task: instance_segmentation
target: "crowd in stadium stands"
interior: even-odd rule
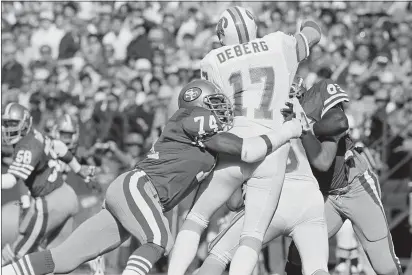
[[[151,146],[167,120],[177,108],[177,96],[181,87],[191,79],[200,77],[199,62],[211,49],[221,46],[214,32],[218,16],[229,5],[239,4],[252,10],[258,22],[260,36],[276,31],[296,33],[303,19],[312,18],[321,24],[323,35],[321,42],[313,48],[310,58],[301,65],[298,72],[304,78],[308,87],[321,78],[332,78],[350,95],[351,103],[345,106],[350,119],[353,138],[372,148],[386,132],[389,142],[385,162],[391,168],[412,150],[412,55],[412,2],[406,2],[239,2],[120,2],[37,2],[10,1],[2,3],[2,67],[1,80],[2,106],[14,100],[30,109],[37,129],[48,132],[53,125],[53,120],[64,112],[80,118],[80,152],[87,161],[101,166],[105,172],[98,180],[107,184],[123,170],[131,167]],[[408,162],[393,177],[402,178],[411,177],[411,166]],[[2,147],[3,155],[2,163],[6,163],[10,148]]]

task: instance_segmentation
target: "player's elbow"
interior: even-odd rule
[[[347,131],[349,128],[349,122],[346,116],[340,116],[340,117],[336,119],[336,124],[335,124],[338,129],[339,129],[339,133],[343,133]]]

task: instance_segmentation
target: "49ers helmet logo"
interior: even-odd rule
[[[195,100],[201,95],[202,91],[200,88],[196,87],[192,87],[184,92],[183,96],[183,100],[187,102],[190,102]]]

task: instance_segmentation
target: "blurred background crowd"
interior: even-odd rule
[[[375,168],[392,179],[412,179],[412,46],[412,2],[220,2],[216,1],[204,2],[37,2],[9,1],[2,3],[2,61],[1,84],[2,106],[14,100],[30,109],[37,129],[47,132],[53,127],[54,120],[65,112],[78,118],[80,125],[79,155],[87,162],[100,166],[104,172],[98,180],[103,184],[108,183],[123,170],[129,168],[145,154],[159,135],[166,121],[177,108],[177,96],[181,87],[192,79],[200,77],[199,62],[211,49],[221,46],[214,32],[219,15],[229,6],[238,4],[252,10],[259,22],[258,29],[259,37],[276,30],[294,34],[304,19],[313,18],[321,25],[323,34],[321,42],[313,48],[310,58],[300,66],[298,74],[305,78],[308,88],[319,79],[332,77],[349,95],[352,102],[345,107],[349,117],[353,137],[363,146],[368,148],[366,152]],[[10,148],[2,147],[2,169],[11,153]]]

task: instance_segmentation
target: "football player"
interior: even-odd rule
[[[202,77],[216,84],[233,101],[235,117],[234,126],[230,132],[240,137],[247,137],[264,134],[274,129],[278,131],[282,124],[283,120],[280,110],[289,98],[289,91],[299,62],[308,57],[311,47],[319,42],[321,35],[320,27],[313,21],[304,21],[298,34],[291,36],[279,31],[267,35],[260,39],[256,39],[257,27],[254,17],[251,12],[241,7],[231,7],[224,11],[215,30],[223,47],[210,51],[201,62]],[[200,197],[189,214],[177,237],[169,268],[169,275],[184,275],[195,255],[199,244],[200,235],[207,226],[210,218],[217,209],[227,201],[234,191],[247,181],[247,198],[245,204],[245,220],[239,247],[236,252],[230,267],[230,275],[247,275],[251,274],[258,259],[258,254],[261,249],[263,237],[276,210],[285,175],[286,165],[290,147],[288,142],[258,165],[245,165],[240,161],[235,161],[231,158],[221,157],[209,187]]]
[[[301,105],[312,125],[315,134],[308,133],[301,139],[312,167],[314,174],[319,182],[320,188],[325,197],[325,218],[327,225],[329,237],[335,236],[347,218],[352,222],[354,231],[374,269],[377,274],[402,274],[400,263],[395,254],[390,232],[387,222],[384,209],[381,202],[381,192],[378,177],[374,174],[367,161],[355,148],[354,143],[346,131],[348,127],[347,119],[341,103],[350,101],[346,92],[330,79],[325,79],[316,83],[307,92],[304,86],[297,86],[296,92],[301,98]],[[301,265],[297,247],[293,243],[290,247],[286,270],[289,275],[301,274]]]
[[[69,219],[77,212],[78,206],[77,197],[73,189],[63,181],[58,159],[68,164],[73,170],[84,178],[93,176],[89,166],[81,166],[62,142],[54,140],[50,140],[32,127],[32,118],[28,110],[17,103],[10,103],[5,108],[2,118],[2,137],[5,144],[12,145],[14,149],[13,160],[6,173],[2,175],[2,188],[12,188],[19,181],[23,181],[29,190],[31,197],[30,205],[19,226],[19,234],[17,240],[11,245],[6,245],[2,251],[2,265],[6,264],[13,260],[19,259],[28,253],[35,251],[43,240],[51,235],[58,237],[58,232]]]
[[[168,222],[163,213],[172,209],[204,180],[214,170],[217,152],[233,155],[247,162],[255,162],[263,159],[269,154],[293,138],[299,137],[302,133],[302,124],[296,119],[284,122],[280,132],[271,131],[263,135],[242,139],[230,133],[217,133],[226,128],[230,128],[232,123],[232,106],[229,101],[214,84],[204,80],[195,80],[185,86],[179,96],[179,109],[167,123],[162,134],[156,142],[146,159],[139,162],[133,170],[124,173],[112,182],[107,190],[104,208],[97,214],[83,223],[58,247],[28,255],[1,270],[3,274],[13,275],[36,275],[52,273],[68,273],[84,262],[96,257],[117,247],[131,235],[139,240],[142,245],[133,252],[123,273],[137,275],[147,274],[160,257],[169,252],[173,242]],[[23,273],[23,267],[28,273]]]
[[[79,137],[79,127],[77,121],[68,114],[63,114],[65,115],[60,116],[53,125],[52,129],[50,134],[53,139],[59,140],[65,144],[70,152],[75,155],[77,148]],[[70,171],[70,167],[64,163],[61,163],[62,172],[65,178],[67,177],[67,173]]]
[[[301,141],[294,138],[291,142],[291,153],[289,157],[284,183],[277,210],[264,237],[265,244],[281,235],[292,237],[302,255],[303,270],[305,274],[328,274],[328,241],[326,224],[324,218],[323,196],[319,189],[319,186],[313,174],[307,157]],[[244,209],[241,209],[232,220],[229,226],[221,231],[218,235],[211,243],[209,249],[209,255],[196,275],[216,274],[217,275],[222,274],[232,257],[238,246],[244,220]],[[242,192],[239,188],[231,197],[228,202],[230,209],[235,210],[243,207],[243,203]],[[296,81],[292,84],[290,97],[300,96],[296,87],[302,84],[302,78],[296,77]],[[300,103],[292,105],[296,108]],[[286,108],[281,111],[288,111]],[[243,195],[248,192],[243,191]]]
[[[54,139],[57,139],[62,141],[73,154],[74,154],[77,149],[79,138],[79,126],[77,120],[68,114],[65,114],[58,118],[51,131]]]

